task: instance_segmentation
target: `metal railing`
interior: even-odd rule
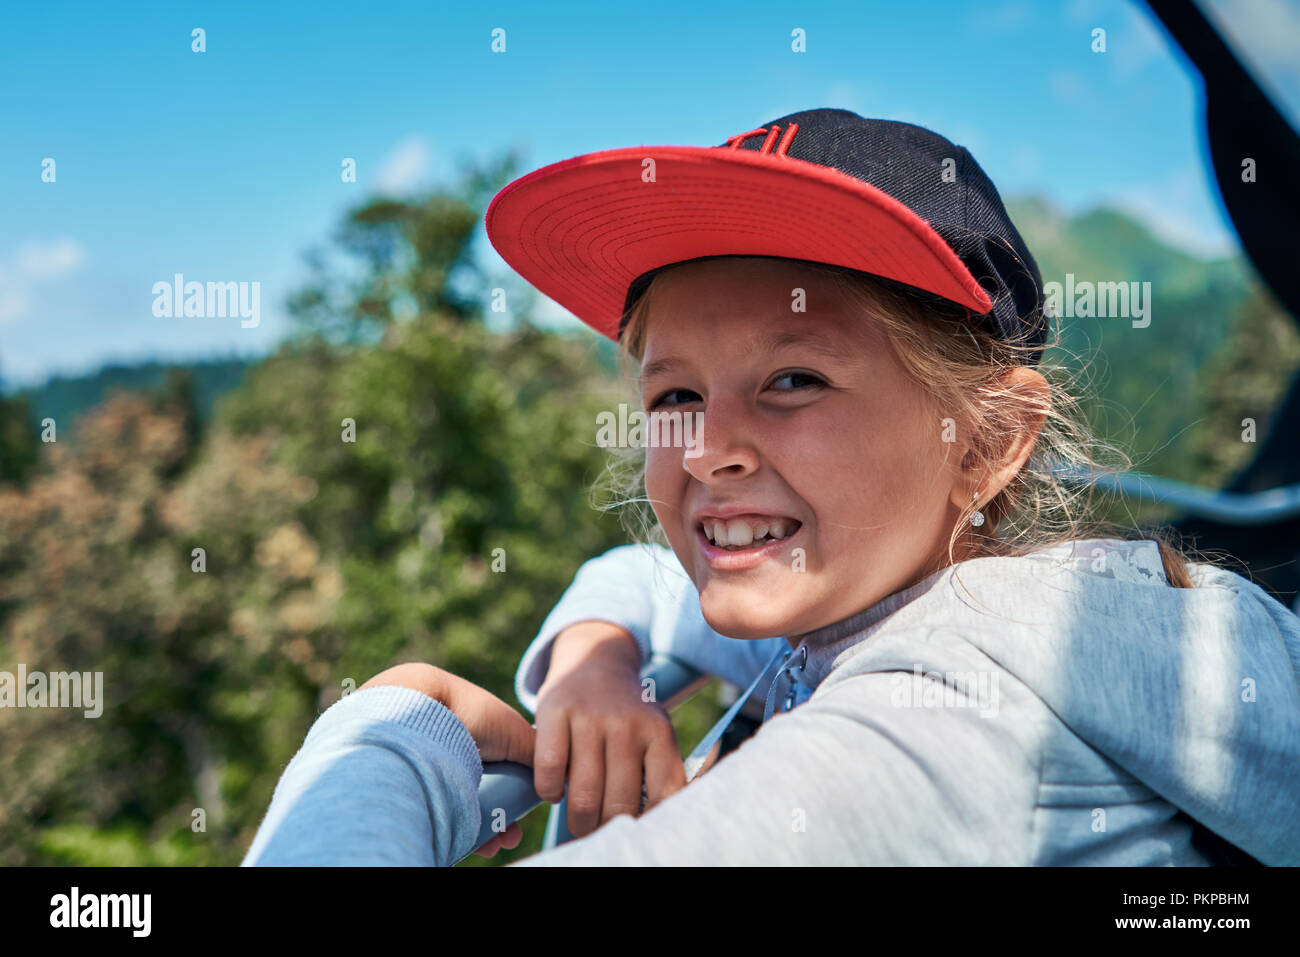
[[[1178,481],[1137,472],[1093,472],[1083,469],[1060,467],[1053,470],[1057,476],[1078,484],[1091,484],[1095,487],[1145,501],[1171,506],[1190,516],[1232,525],[1264,525],[1300,516],[1300,485],[1291,485],[1254,493],[1237,493],[1208,489]]]

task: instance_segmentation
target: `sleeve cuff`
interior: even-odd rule
[[[637,645],[642,668],[649,661],[651,649],[649,636],[643,628],[616,613],[621,603],[626,606],[626,596],[611,595],[606,598],[585,595],[580,601],[559,605],[544,624],[538,636],[525,652],[516,673],[515,690],[520,704],[531,714],[535,715],[538,693],[549,669],[554,641],[560,632],[571,625],[587,621],[606,621],[629,632]]]
[[[309,731],[302,747],[307,748],[314,738],[377,723],[388,723],[415,732],[422,742],[448,754],[470,775],[476,788],[481,780],[483,770],[480,753],[472,736],[462,721],[445,705],[414,689],[392,685],[384,685],[361,689],[345,696],[321,714]]]
[[[568,589],[543,623],[535,640],[527,647],[516,673],[515,692],[522,706],[535,715],[538,693],[549,668],[553,639],[569,625],[584,621],[607,621],[624,629],[631,634],[639,650],[643,667],[649,661],[656,642],[655,633],[673,624],[660,608],[668,608],[673,594],[690,581],[670,550],[659,545],[634,544],[616,547],[582,565]]]

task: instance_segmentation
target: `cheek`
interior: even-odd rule
[[[684,478],[688,475],[682,466],[680,450],[652,447],[646,449],[645,470],[645,488],[652,507],[661,524],[667,529],[671,516],[679,515],[682,505],[681,499],[685,486]]]
[[[946,492],[943,485],[944,448],[939,441],[939,426],[932,427],[924,413],[856,414],[842,421],[829,422],[788,448],[790,468],[802,476],[801,489],[816,512],[824,535],[844,540],[842,546],[856,551],[903,534],[927,533],[942,515]]]

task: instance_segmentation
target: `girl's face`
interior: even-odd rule
[[[908,376],[881,331],[832,290],[826,277],[790,261],[717,259],[678,265],[657,282],[647,322],[642,368],[642,395],[647,413],[703,413],[695,447],[647,447],[646,482],[649,499],[672,547],[698,589],[704,616],[714,631],[737,639],[801,634],[846,618],[940,567],[954,523],[972,493],[961,480],[959,448],[942,441],[942,417],[925,405],[921,388]],[[801,289],[807,311],[793,311]]]

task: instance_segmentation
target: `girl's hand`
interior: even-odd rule
[[[535,746],[535,731],[524,717],[492,693],[452,673],[428,664],[410,663],[392,667],[368,680],[361,688],[383,685],[407,687],[425,694],[447,707],[462,721],[474,739],[483,762],[508,761],[532,765]],[[511,849],[519,845],[523,833],[517,822],[512,824],[502,833],[495,836],[473,853],[492,858],[501,847]]]
[[[685,771],[671,722],[661,704],[642,700],[639,653],[632,637],[625,630],[607,622],[591,621],[569,626],[555,640],[547,676],[539,692],[536,720],[535,787],[540,798],[556,804],[566,795],[565,780],[567,770],[568,828],[575,837],[583,837],[621,813],[639,816],[644,778],[647,810],[686,785]]]

